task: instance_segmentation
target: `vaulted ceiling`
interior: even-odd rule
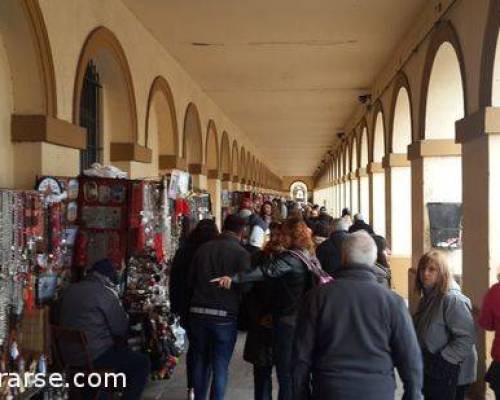
[[[263,154],[256,155],[271,161],[281,176],[312,175],[326,151],[334,145],[337,132],[341,131],[355,108],[358,96],[367,93],[375,78],[389,60],[392,53],[425,4],[425,0],[213,0],[209,1],[189,0],[123,0],[127,6],[203,88],[206,92],[249,137]]]

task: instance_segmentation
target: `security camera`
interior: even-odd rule
[[[358,101],[363,104],[369,103],[371,100],[371,94],[364,94],[366,95],[361,95],[358,97]]]
[[[344,138],[345,134],[345,132],[338,132],[336,135],[339,140],[342,140]]]

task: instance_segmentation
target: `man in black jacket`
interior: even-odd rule
[[[231,275],[241,272],[250,268],[250,255],[240,244],[245,226],[245,220],[235,215],[229,215],[224,222],[223,233],[217,238],[201,246],[195,255],[190,270],[190,283],[193,294],[190,307],[190,332],[192,349],[194,356],[194,367],[193,374],[195,399],[206,399],[210,380],[209,371],[213,372],[213,400],[223,400],[227,384],[229,362],[233,352],[237,337],[237,317],[241,298],[240,291],[236,287],[226,290],[219,288],[217,284],[209,282],[220,276]]]
[[[403,380],[406,400],[421,400],[423,370],[421,354],[410,316],[403,299],[378,283],[372,268],[376,258],[376,247],[372,238],[365,232],[358,232],[348,236],[343,245],[343,256],[344,266],[334,274],[335,281],[310,292],[300,312],[295,336],[293,369],[292,373],[294,400],[319,399],[354,400],[393,400],[395,389],[394,366]]]
[[[116,373],[124,373],[126,378],[125,386],[122,399],[127,400],[139,400],[149,375],[150,365],[148,357],[140,353],[129,350],[127,347],[118,345],[126,338],[128,329],[128,317],[121,305],[115,289],[118,282],[118,274],[110,261],[106,259],[97,262],[87,274],[86,278],[82,281],[69,286],[64,293],[60,307],[60,314],[58,323],[62,326],[82,331],[86,334],[89,355],[95,368],[103,368],[111,370]],[[67,344],[60,343],[61,349],[64,353],[64,358],[75,365],[86,365],[86,355],[76,351]],[[118,343],[114,342],[119,339]]]
[[[343,241],[348,237],[348,226],[346,220],[342,219],[336,219],[333,225],[334,230],[333,232],[326,241],[319,245],[316,251],[316,255],[322,266],[323,270],[332,275],[341,267],[341,250]]]
[[[375,234],[371,226],[364,221],[364,216],[360,213],[359,213],[354,216],[354,222],[349,229],[349,233],[353,233],[358,231],[363,230],[370,234],[370,235],[374,235]]]

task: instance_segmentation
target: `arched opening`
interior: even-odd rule
[[[47,115],[57,117],[57,109],[56,86],[52,54],[42,13],[37,2],[24,0],[17,1],[0,1],[0,167],[0,187],[9,188],[28,188],[33,186],[35,175],[40,172],[40,167],[35,160],[27,160],[26,153],[32,153],[35,143],[26,142],[14,145],[12,141],[12,114],[25,115]],[[74,159],[65,162],[75,163],[72,169],[77,170],[78,162],[76,153]]]
[[[306,183],[302,181],[296,181],[291,184],[289,189],[290,197],[292,200],[298,202],[303,203],[308,201],[308,194],[309,192],[308,187]]]
[[[152,165],[151,177],[157,175],[159,171],[165,171],[177,167],[177,157],[179,156],[178,135],[178,131],[175,107],[171,90],[167,82],[163,77],[159,76],[153,81],[148,98],[148,107],[146,115],[145,142],[146,147],[152,150],[152,159],[155,160]]]
[[[232,177],[231,176],[231,158],[230,145],[228,136],[227,132],[224,131],[222,136],[220,152],[221,162],[220,168],[222,173],[222,180],[226,182],[231,181]]]
[[[244,146],[242,146],[240,152],[239,163],[238,174],[240,181],[242,184],[242,190],[246,190],[246,179],[247,175],[246,170],[246,151]]]
[[[390,215],[387,221],[387,232],[389,241],[394,258],[403,258],[407,259],[411,258],[412,250],[412,205],[411,182],[411,168],[406,162],[398,165],[390,166],[386,176],[390,184],[389,195],[389,205]],[[394,104],[392,134],[392,143],[388,145],[391,147],[394,154],[405,160],[407,156],[407,148],[411,144],[413,135],[412,130],[412,124],[410,100],[409,93],[405,86],[400,86],[395,93],[397,96]],[[404,269],[405,276],[404,279],[406,282],[406,269]]]
[[[85,150],[80,151],[80,173],[89,168],[95,163],[101,161],[101,149],[100,136],[101,122],[100,118],[101,104],[101,86],[98,72],[94,63],[90,61],[87,67],[82,88],[80,106],[80,118],[79,125],[86,128],[87,136],[87,145]]]
[[[186,164],[190,173],[198,175],[202,172],[203,156],[203,145],[201,125],[198,110],[194,103],[189,103],[185,114],[183,136],[183,156],[186,161]]]
[[[373,154],[374,170],[369,172],[369,179],[372,181],[368,183],[371,191],[370,196],[370,207],[369,207],[371,214],[370,220],[374,230],[376,233],[385,237],[386,233],[385,221],[386,217],[385,190],[385,175],[382,169],[378,169],[381,165],[385,152],[385,133],[384,116],[381,110],[376,115],[374,132],[373,135]]]
[[[368,165],[369,159],[368,136],[368,130],[366,126],[361,130],[360,145],[360,163],[359,168],[361,169],[360,173],[359,184],[359,212],[364,216],[365,220],[368,220],[370,214],[369,201],[369,181],[368,177],[366,173],[366,169]]]
[[[350,185],[350,183],[347,179],[349,172],[350,168],[349,163],[349,159],[350,157],[348,153],[349,149],[347,144],[344,144],[342,159],[342,173],[343,177],[341,198],[342,208],[350,208],[350,194],[348,203],[348,197],[347,190]]]
[[[121,168],[128,170],[129,166],[122,162],[134,160],[125,160],[126,156],[123,154],[124,144],[138,144],[136,105],[132,77],[124,50],[118,40],[112,32],[106,28],[100,26],[89,34],[82,49],[78,63],[75,84],[73,104],[73,122],[78,125],[82,119],[81,113],[82,109],[81,104],[84,99],[82,95],[86,73],[90,62],[94,65],[99,77],[100,84],[102,88],[100,109],[98,113],[100,117],[100,136],[99,141],[102,145],[102,153],[101,160],[105,164],[112,162]]]
[[[239,175],[239,148],[238,144],[236,140],[234,140],[233,143],[232,147],[231,162],[231,171],[233,182],[237,184],[240,178]]]
[[[222,188],[219,164],[219,147],[217,130],[214,121],[210,120],[207,128],[206,141],[206,150],[205,155],[206,165],[208,172],[208,178],[207,185],[209,194],[210,193],[212,209],[212,214],[214,215],[216,222],[220,228],[222,227],[221,222],[221,192]]]
[[[358,149],[357,140],[356,136],[353,135],[351,143],[350,168],[350,179],[348,183],[347,190],[348,201],[350,210],[351,210],[352,214],[358,213],[359,207],[359,192],[358,185],[359,187],[358,179],[356,175],[356,172],[358,168]]]
[[[492,90],[491,103],[492,107],[500,107],[500,35],[498,35],[497,38],[493,68],[492,86]]]
[[[426,105],[425,130],[425,139],[455,139],[455,122],[464,117],[464,96],[460,66],[455,49],[451,43],[447,42],[443,42],[439,48],[435,56],[429,80]]]
[[[438,46],[433,60],[426,90],[425,117],[425,130],[422,135],[426,140],[441,139],[449,139],[451,144],[454,145],[455,133],[455,122],[463,117],[465,113],[465,105],[464,88],[460,63],[456,49],[452,43],[445,41]],[[440,230],[431,230],[430,209],[437,203],[449,203],[447,207],[452,207],[452,204],[462,204],[462,169],[461,156],[453,155],[426,157],[423,160],[424,213],[423,218],[425,232],[431,234],[425,236],[424,243],[425,248],[442,246],[444,236]],[[462,252],[460,246],[450,253],[451,263],[454,269],[454,274],[461,275],[462,271]]]

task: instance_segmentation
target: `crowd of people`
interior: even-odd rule
[[[396,386],[395,369],[402,381],[405,400],[463,400],[477,377],[476,330],[478,326],[495,332],[492,354],[493,362],[484,378],[500,400],[500,283],[493,286],[486,295],[477,320],[473,318],[471,303],[454,280],[446,253],[438,250],[429,251],[420,258],[416,272],[415,291],[421,296],[416,312],[411,316],[406,303],[392,288],[390,260],[391,253],[386,241],[358,213],[352,220],[348,209],[334,220],[322,207],[268,202],[257,208],[250,200],[244,200],[238,213],[227,217],[220,232],[213,220],[202,220],[186,236],[174,259],[170,275],[170,297],[172,311],[179,315],[188,336],[187,368],[188,398],[199,400],[223,400],[228,382],[228,370],[240,329],[247,331],[243,358],[253,365],[255,400],[272,400],[274,369],[278,380],[278,400],[335,399],[394,400]],[[67,327],[84,331],[88,341],[88,357],[95,366],[123,372],[129,384],[124,390],[124,399],[139,399],[147,380],[150,365],[147,357],[116,344],[116,337],[125,340],[129,321],[114,290],[118,277],[110,262],[102,259],[91,269],[86,279],[69,287],[59,306],[59,322]]]
[[[258,210],[250,200],[244,200],[238,214],[227,216],[220,234],[213,221],[201,221],[189,235],[175,258],[171,274],[171,301],[173,309],[180,314],[189,339],[189,350],[187,358],[188,399],[224,399],[228,378],[228,371],[239,329],[247,331],[243,358],[254,366],[254,400],[272,400],[272,373],[275,368],[279,387],[277,400],[330,399],[394,399],[396,387],[395,369],[402,381],[405,399],[464,400],[471,383],[476,382],[477,358],[475,343],[475,323],[470,302],[453,278],[447,255],[437,249],[422,255],[418,265],[415,289],[421,296],[417,311],[411,316],[405,300],[392,290],[390,259],[391,253],[385,238],[376,234],[360,213],[352,217],[346,208],[338,219],[331,218],[324,207],[266,202]],[[500,283],[490,289],[477,322],[483,329],[498,330],[492,353],[494,361],[485,377],[500,400]]]

